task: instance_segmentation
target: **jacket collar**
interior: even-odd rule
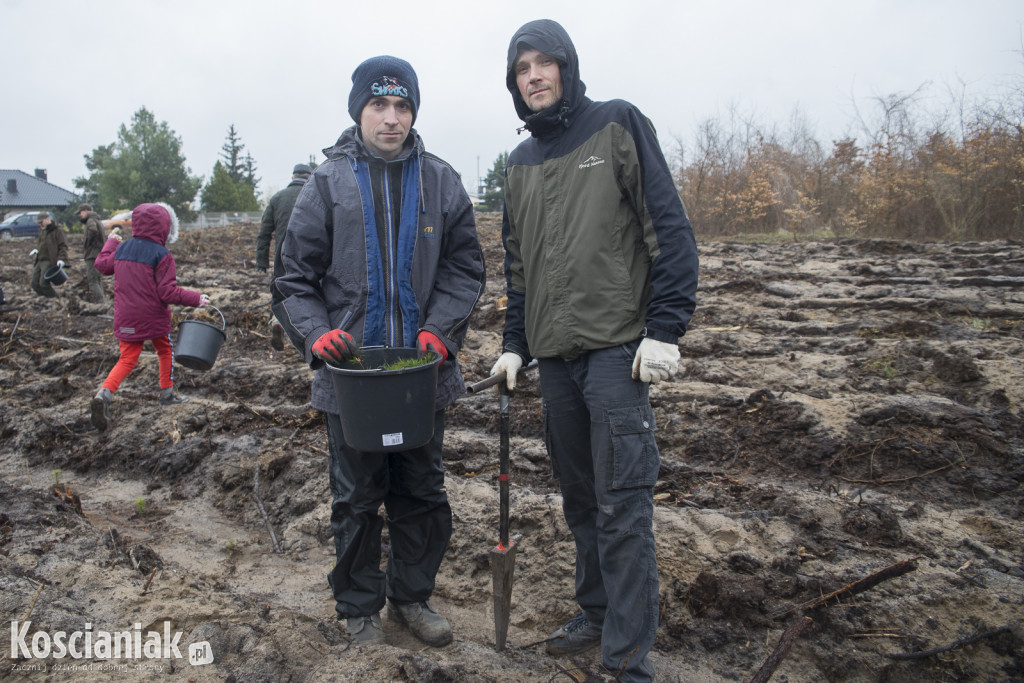
[[[362,141],[359,131],[359,126],[354,125],[344,131],[334,145],[322,150],[327,159],[335,159],[343,157],[349,157],[369,161],[376,161],[385,162],[382,158],[370,151]],[[401,152],[393,161],[403,161],[414,154],[421,155],[424,151],[424,144],[417,131],[413,127],[408,135],[412,139],[411,143],[407,140]]]

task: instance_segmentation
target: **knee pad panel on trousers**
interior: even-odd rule
[[[606,500],[598,504],[598,513],[597,524],[601,532],[612,538],[636,537],[640,539],[653,538],[652,522],[653,512],[653,500],[649,490],[635,489],[631,491],[624,490],[612,495],[606,495],[605,498],[614,498],[614,500]],[[641,558],[635,553],[642,552],[643,545],[634,549],[633,560],[638,562]]]

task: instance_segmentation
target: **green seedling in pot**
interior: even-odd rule
[[[350,359],[346,364],[358,365],[361,369],[369,371],[378,370],[386,371],[407,369],[431,364],[437,356],[431,352],[418,357],[398,359],[386,364],[375,367],[366,367],[363,363],[361,358],[357,356]],[[335,367],[344,367],[339,365],[335,365]]]
[[[427,353],[422,356],[418,357],[399,359],[385,365],[380,369],[387,370],[399,370],[412,368],[431,364],[437,356],[433,353]]]

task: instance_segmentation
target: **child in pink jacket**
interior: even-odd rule
[[[105,275],[115,275],[113,332],[120,345],[120,357],[91,403],[91,421],[98,430],[105,431],[110,420],[109,409],[115,391],[137,364],[144,342],[150,341],[158,356],[160,387],[158,394],[161,405],[166,406],[187,401],[187,397],[175,395],[172,372],[173,350],[171,336],[171,312],[168,304],[206,306],[208,295],[179,287],[176,281],[175,259],[165,245],[176,241],[178,234],[178,220],[172,208],[164,203],[138,205],[132,212],[132,238],[123,242],[119,234],[112,232],[95,261],[95,268]]]

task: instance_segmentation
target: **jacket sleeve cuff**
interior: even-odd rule
[[[426,325],[417,331],[417,339],[414,345],[418,344],[418,337],[420,332],[427,331],[435,336],[445,345],[449,358],[454,358],[459,353],[459,346],[435,327],[431,325]]]
[[[659,341],[670,344],[677,344],[679,338],[676,334],[649,325],[644,328],[642,337],[650,338]]]
[[[330,331],[329,327],[321,326],[314,329],[305,339],[305,355],[308,363],[312,370],[316,370],[324,365],[324,361],[313,354],[312,347],[322,335]]]
[[[503,352],[510,352],[515,353],[522,358],[524,367],[532,361],[532,356],[524,349],[513,343],[506,343],[503,348]]]

